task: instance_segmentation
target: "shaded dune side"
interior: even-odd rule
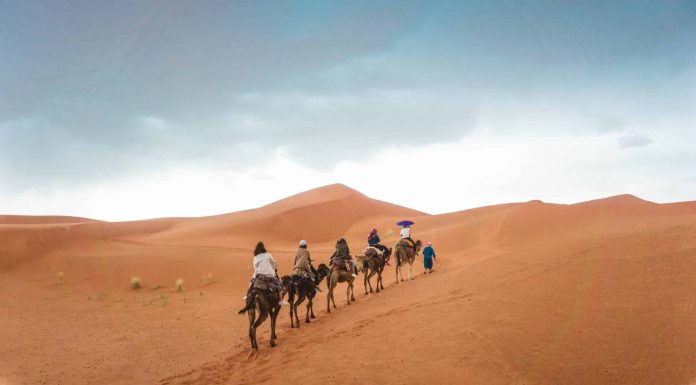
[[[249,242],[261,239],[282,244],[294,244],[301,238],[313,243],[331,242],[345,235],[347,230],[357,221],[365,218],[386,216],[407,218],[424,215],[418,211],[371,199],[360,193],[341,185],[332,185],[327,187],[309,191],[257,209],[211,217],[200,218],[180,223],[167,230],[142,239],[146,241],[156,243],[176,243],[193,241],[203,245],[218,246],[233,243],[237,240],[245,239]]]

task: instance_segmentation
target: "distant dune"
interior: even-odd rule
[[[536,201],[498,205],[439,215],[430,215],[370,198],[343,185],[331,185],[302,193],[257,209],[202,218],[170,218],[114,223],[69,217],[0,216],[0,381],[16,384],[207,384],[276,383],[333,384],[696,384],[696,279],[696,202],[656,204],[627,194],[564,206]],[[336,313],[326,314],[324,293],[315,302],[316,322],[290,330],[286,308],[279,318],[279,347],[268,347],[268,323],[260,327],[260,358],[248,363],[247,319],[236,314],[251,274],[251,249],[261,239],[279,261],[279,274],[289,274],[296,242],[307,238],[315,263],[327,262],[336,238],[346,237],[354,253],[362,250],[368,230],[376,225],[385,243],[391,246],[398,240],[397,219],[414,219],[414,237],[433,241],[438,257],[433,275],[422,276],[422,259],[417,259],[417,279],[395,286],[393,266],[386,268],[384,292],[365,296],[361,278],[356,288],[357,302],[346,307],[344,285],[339,286]],[[142,279],[143,289],[130,290],[129,279],[136,276]],[[185,291],[176,293],[173,283],[182,277]]]

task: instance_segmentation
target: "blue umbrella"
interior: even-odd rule
[[[409,220],[405,220],[395,223],[399,226],[406,227],[410,226],[414,224],[414,222]]]

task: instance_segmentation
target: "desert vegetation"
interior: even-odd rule
[[[182,278],[178,278],[175,283],[175,288],[177,292],[179,292],[183,291],[183,284],[184,282]]]
[[[142,285],[140,277],[134,276],[130,278],[130,285],[131,289],[137,289],[141,288]]]

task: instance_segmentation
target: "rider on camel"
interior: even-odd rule
[[[254,269],[247,293],[243,298],[247,300],[257,278],[260,279],[265,279],[271,282],[277,291],[280,293],[281,283],[277,273],[277,265],[275,260],[271,254],[266,251],[265,246],[262,242],[258,242],[254,251],[253,265]],[[286,301],[280,300],[279,304],[284,305],[288,304]]]
[[[338,260],[343,260],[348,271],[350,271],[353,277],[356,277],[354,266],[347,242],[344,238],[342,238],[336,242],[336,249],[330,259],[330,264],[335,265]]]
[[[294,261],[294,265],[292,275],[309,278],[310,280],[314,281],[316,276],[316,271],[312,265],[311,260],[310,254],[307,248],[307,240],[300,240],[299,247],[296,253]],[[317,285],[314,290],[321,291]]]
[[[414,250],[415,255],[419,254],[416,252],[415,243],[411,237],[410,236],[410,226],[403,226],[403,227],[400,232],[400,233],[402,240],[406,240],[408,244],[408,246]]]
[[[378,232],[376,228],[372,228],[368,236],[368,245],[371,246],[375,247],[379,245],[380,243],[380,239],[377,233]]]
[[[377,249],[381,255],[385,255],[385,254],[388,250],[389,249],[385,246],[380,244],[380,238],[378,234],[378,230],[376,228],[372,228],[368,236],[368,247],[373,247]],[[386,264],[389,265],[389,261],[386,261]]]

